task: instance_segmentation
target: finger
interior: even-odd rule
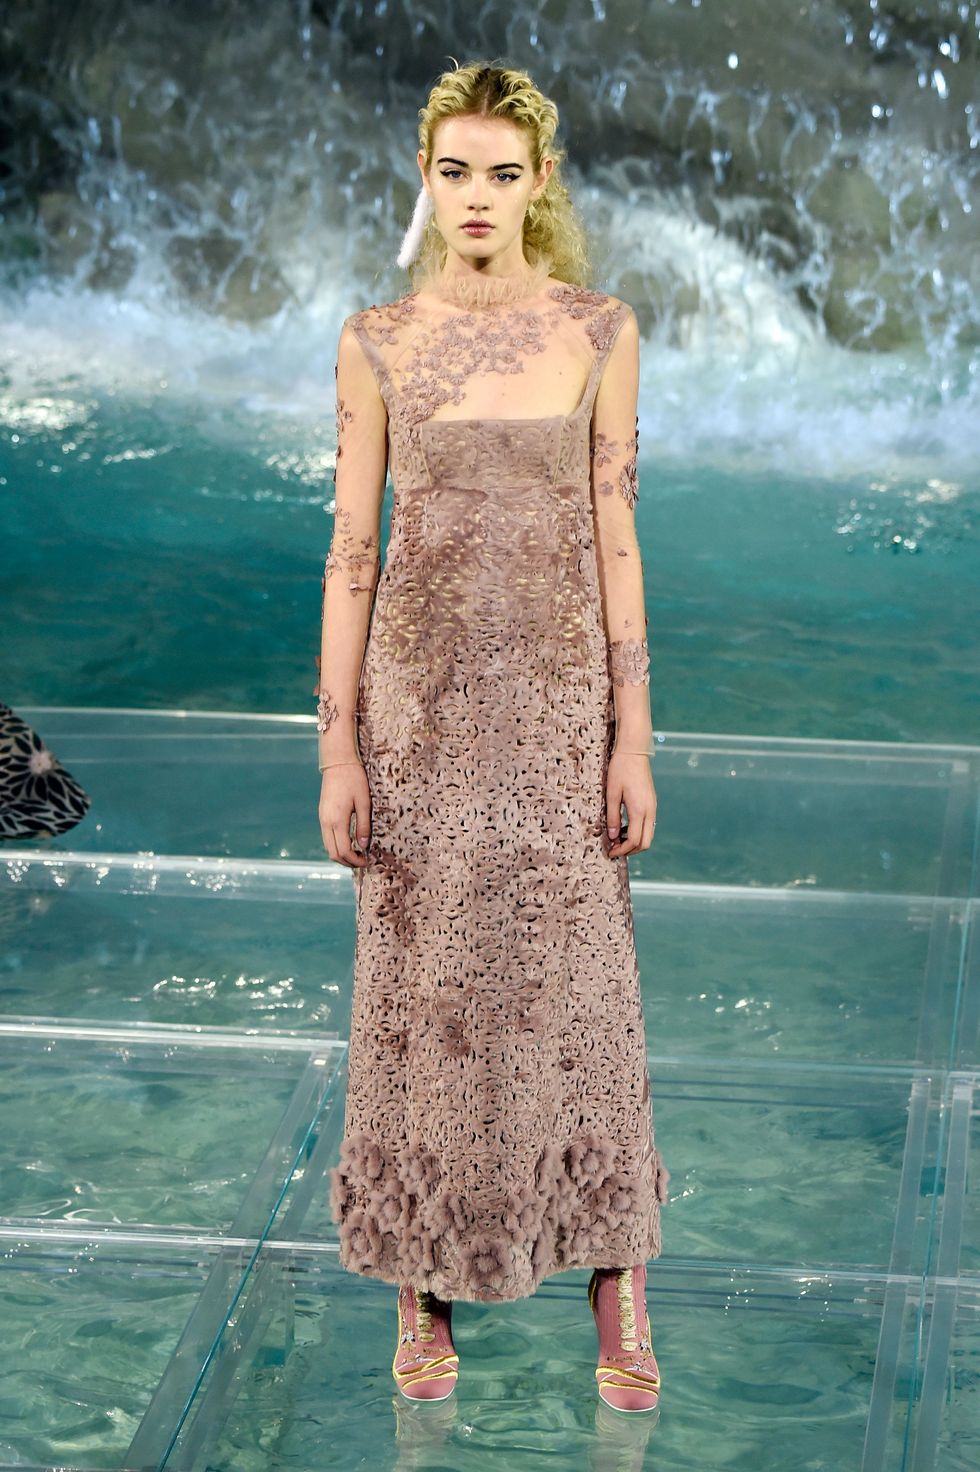
[[[321,836],[324,848],[332,860],[336,860],[337,856],[334,843],[332,827],[326,818],[321,816],[320,820]]]
[[[334,840],[337,850],[337,860],[350,868],[359,867],[362,862],[352,848],[349,833],[335,826],[333,830]]]
[[[636,852],[639,847],[639,838],[641,831],[640,818],[628,816],[627,828],[623,842],[623,853],[628,854]]]
[[[355,796],[355,831],[359,848],[363,851],[367,849],[370,841],[370,797],[368,792],[358,792]]]
[[[630,831],[631,821],[627,808],[626,824],[621,826],[622,838],[614,844],[610,851],[611,857],[619,857],[633,851],[634,845]]]
[[[607,835],[611,843],[615,842],[620,832],[622,824],[621,812],[623,795],[622,782],[607,781],[606,804]]]
[[[636,842],[636,848],[630,850],[638,855],[641,849],[649,848],[653,835],[653,823],[655,816],[653,809],[645,804],[637,804],[637,817],[630,820],[630,832]]]
[[[650,822],[649,813],[644,809],[639,811],[636,818],[630,823],[631,837],[635,844],[633,852],[639,852],[646,848]]]
[[[364,867],[368,861],[366,854],[354,847],[356,826],[355,814],[353,812],[348,821],[347,834],[348,851],[351,859],[352,867]],[[364,844],[363,849],[368,845]]]
[[[627,814],[628,822],[625,836],[618,850],[623,854],[631,854],[639,851],[643,846],[643,836],[647,815],[645,811],[640,815],[641,810],[638,803],[636,813],[631,816],[627,806]]]

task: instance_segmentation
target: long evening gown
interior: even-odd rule
[[[530,1296],[544,1277],[579,1266],[621,1267],[659,1256],[669,1174],[655,1145],[627,857],[609,858],[604,783],[615,734],[613,678],[598,572],[613,606],[622,557],[636,563],[636,403],[596,405],[604,366],[631,307],[610,295],[555,280],[543,256],[527,278],[430,283],[395,301],[356,312],[345,321],[373,371],[385,409],[394,499],[388,550],[376,587],[358,689],[356,732],[372,795],[369,864],[355,869],[356,939],[344,1135],[329,1194],[345,1269],[456,1300],[495,1301]],[[349,572],[352,597],[374,588],[358,576],[358,548],[377,547],[379,504],[358,507],[356,425],[339,385],[337,507],[329,568]],[[646,624],[633,592],[631,639],[614,642],[635,655]]]

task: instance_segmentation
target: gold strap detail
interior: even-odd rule
[[[396,1365],[394,1372],[400,1383],[414,1383],[430,1379],[458,1376],[458,1354],[448,1354],[443,1356],[433,1358],[420,1364],[411,1363],[400,1367]]]
[[[660,1375],[654,1372],[647,1372],[629,1367],[605,1364],[597,1367],[595,1373],[602,1384],[612,1384],[617,1376],[624,1377],[624,1384],[635,1384],[642,1387],[660,1386]],[[604,1380],[600,1379],[604,1374],[608,1377]]]
[[[431,1294],[425,1290],[413,1290],[415,1301],[419,1340],[433,1340],[436,1336],[432,1330],[431,1315]]]
[[[617,1273],[617,1290],[619,1305],[621,1347],[627,1351],[635,1351],[637,1347],[637,1331],[634,1298],[632,1288],[632,1268],[624,1268]]]

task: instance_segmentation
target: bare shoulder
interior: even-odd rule
[[[375,337],[397,327],[401,324],[412,319],[416,310],[415,293],[410,292],[390,302],[369,305],[350,314],[344,320],[344,326],[349,325],[356,334],[363,333]]]
[[[551,286],[548,294],[571,318],[579,322],[596,352],[605,353],[622,330],[628,340],[631,320],[635,325],[635,314],[630,304],[610,293],[573,283],[558,281]]]
[[[553,299],[580,313],[591,311],[629,308],[629,304],[612,294],[598,289],[575,283],[564,281],[553,277],[548,279],[549,294]]]

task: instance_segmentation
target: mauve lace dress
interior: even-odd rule
[[[460,1300],[497,1301],[530,1296],[544,1277],[580,1266],[625,1266],[659,1256],[669,1174],[656,1148],[626,855],[611,860],[605,822],[605,776],[616,730],[615,685],[649,683],[641,578],[633,512],[637,495],[635,402],[600,393],[604,366],[632,308],[610,295],[553,280],[543,258],[528,277],[429,284],[391,303],[358,311],[344,322],[373,370],[384,408],[394,498],[386,563],[379,567],[380,498],[365,497],[358,467],[364,444],[339,371],[335,530],[324,574],[325,610],[342,625],[341,599],[373,598],[357,697],[357,737],[372,796],[369,864],[355,870],[356,942],[343,1141],[330,1181],[330,1203],[346,1270]]]

